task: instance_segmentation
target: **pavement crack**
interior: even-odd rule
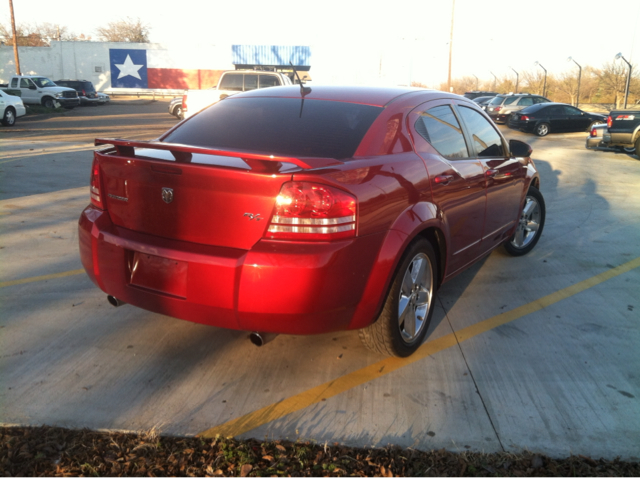
[[[451,323],[447,310],[439,297],[437,298],[441,306],[445,312],[445,317],[455,338],[456,342],[461,354],[468,372],[473,382],[477,394],[480,399],[490,424],[493,430],[497,440],[503,452],[507,452],[500,437],[487,406],[484,398],[479,388],[476,380],[462,348],[456,332]]]

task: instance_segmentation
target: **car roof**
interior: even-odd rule
[[[426,101],[433,97],[444,97],[454,99],[463,99],[459,96],[435,90],[429,90],[421,88],[405,87],[374,87],[352,86],[311,86],[309,92],[304,95],[305,99],[325,100],[358,103],[382,107],[402,97],[416,96],[423,95]],[[300,85],[257,89],[231,96],[228,99],[252,97],[302,98]]]

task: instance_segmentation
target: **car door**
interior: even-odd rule
[[[591,123],[591,119],[584,114],[581,110],[572,106],[565,105],[563,107],[567,116],[567,119],[565,127],[565,131],[573,132],[586,131]]]
[[[477,258],[481,252],[480,246],[483,229],[486,203],[484,169],[480,161],[470,155],[468,146],[459,121],[451,105],[451,100],[437,100],[425,103],[414,109],[408,116],[409,128],[416,152],[423,160],[428,172],[432,193],[432,201],[438,206],[438,213],[443,222],[447,241],[447,263],[445,269],[445,276],[451,276]]]
[[[548,122],[550,126],[550,131],[555,133],[564,131],[566,127],[567,116],[564,109],[561,105],[553,105],[545,108],[544,111],[548,118]]]
[[[20,88],[22,93],[22,97],[28,100],[27,103],[40,103],[41,93],[40,95],[37,87],[30,79],[26,78],[20,78]]]
[[[502,137],[491,122],[477,110],[459,103],[456,108],[462,120],[462,124],[470,145],[471,156],[477,159],[482,165],[485,179],[486,195],[486,211],[482,235],[481,252],[486,252],[501,244],[508,236],[519,216],[520,206],[526,173],[526,169],[520,159],[510,157],[509,150]]]

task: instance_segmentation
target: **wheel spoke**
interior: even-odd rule
[[[412,273],[410,273],[410,269],[409,271],[408,269],[403,278],[403,281],[401,287],[401,295],[409,297],[411,295],[415,281],[413,280]]]
[[[520,225],[517,229],[514,238],[513,242],[517,247],[521,247],[524,241],[524,229],[525,228]]]
[[[527,217],[530,217],[532,213],[536,210],[537,206],[536,202],[528,198],[527,198],[525,206],[523,210],[523,215]]]
[[[423,276],[426,265],[425,263],[426,261],[422,258],[417,257],[413,260],[411,268],[411,277],[414,285],[419,284]]]
[[[405,307],[401,314],[399,314],[399,323],[400,331],[409,335],[411,339],[415,334],[415,314],[414,307],[409,303]]]
[[[403,323],[405,319],[405,315],[407,314],[407,310],[411,309],[410,304],[410,298],[402,295],[400,297],[398,309],[398,322],[401,329],[402,329]]]

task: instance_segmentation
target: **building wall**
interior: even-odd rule
[[[190,88],[207,88],[216,84],[221,72],[233,68],[231,61],[231,45],[196,45],[189,48],[168,50],[160,44],[146,43],[102,42],[62,42],[52,41],[50,47],[18,47],[22,75],[32,74],[45,76],[53,80],[62,79],[80,79],[92,81],[98,91],[119,93],[132,92],[138,90],[181,91]],[[117,78],[112,78],[110,50],[144,50],[146,54],[147,66],[156,72],[150,88],[114,88]],[[16,73],[13,46],[1,45],[0,50],[0,83],[7,83]]]

